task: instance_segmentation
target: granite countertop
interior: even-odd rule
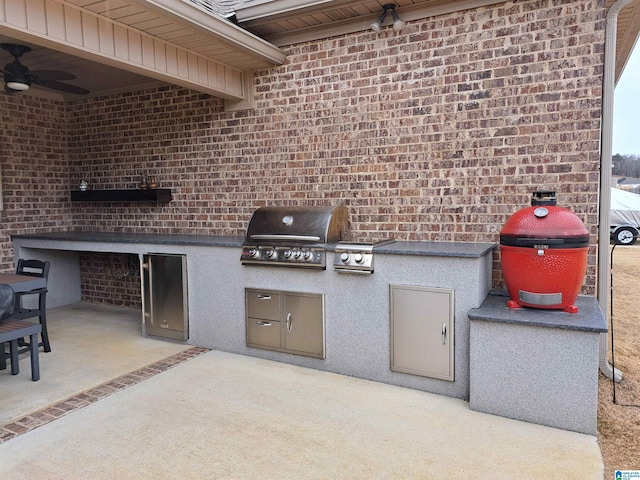
[[[244,241],[244,236],[204,235],[170,234],[111,232],[64,231],[58,232],[12,235],[12,240],[27,239],[32,240],[55,241],[116,243],[138,243],[202,246],[220,246],[241,247]],[[462,242],[396,241],[373,248],[375,252],[381,254],[480,258],[496,248],[496,243]],[[325,246],[325,250],[334,251],[338,244],[333,243]]]
[[[116,243],[133,243],[138,244],[142,243],[205,246],[224,246],[241,247],[244,240],[244,236],[201,235],[165,234],[143,233],[107,232],[63,231],[65,232],[58,232],[12,235],[12,240],[25,239],[55,241],[89,242]]]
[[[553,328],[595,332],[607,332],[608,330],[606,322],[596,298],[592,296],[578,296],[575,304],[578,308],[578,313],[572,314],[560,310],[527,308],[507,308],[508,295],[506,291],[493,290],[480,307],[469,311],[469,319],[477,321],[487,321]]]
[[[496,247],[496,243],[460,242],[440,242],[418,241],[397,241],[374,248],[374,252],[382,254],[397,254],[408,255],[431,256],[460,257],[481,257],[493,251]]]

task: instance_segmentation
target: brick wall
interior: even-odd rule
[[[512,3],[412,22],[400,34],[387,27],[379,34],[366,32],[286,47],[287,59],[283,66],[255,73],[256,109],[225,113],[221,100],[175,87],[76,102],[67,106],[69,171],[72,186],[87,178],[93,188],[136,188],[140,173],[154,174],[162,187],[173,188],[174,201],[166,205],[130,204],[74,204],[70,207],[75,229],[187,233],[242,234],[253,210],[263,204],[346,204],[351,212],[352,228],[358,237],[383,237],[390,234],[398,239],[448,241],[498,241],[500,228],[510,214],[528,204],[532,190],[557,190],[560,204],[569,207],[583,219],[596,240],[600,113],[604,31],[603,1],[520,1]],[[593,293],[595,286],[595,249],[591,248],[585,293]],[[500,284],[498,258],[496,254],[493,283]]]
[[[72,222],[69,207],[69,164],[67,154],[66,115],[64,105],[58,102],[21,95],[11,96],[0,94],[0,177],[2,181],[1,189],[4,209],[0,213],[0,272],[15,272],[13,253],[10,235],[44,231],[67,230],[71,228]]]
[[[80,256],[81,272],[81,286],[82,298],[97,303],[119,306],[141,308],[140,277],[139,261],[137,255],[105,253],[82,252]]]

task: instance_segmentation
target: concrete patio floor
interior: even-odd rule
[[[8,370],[0,371],[0,474],[1,478],[74,479],[430,479],[438,478],[603,479],[603,465],[596,437],[516,421],[469,410],[468,402],[422,392],[255,358],[195,348],[189,346],[140,336],[140,312],[85,304],[50,310],[48,315],[53,352],[41,354],[41,381],[31,382],[27,355],[20,359],[21,374],[12,377]]]

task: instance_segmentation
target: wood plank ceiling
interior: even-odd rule
[[[236,14],[240,25],[277,46],[281,46],[358,31],[367,30],[370,24],[382,13],[384,3],[395,3],[397,12],[404,21],[409,21],[503,2],[495,0],[391,0],[350,0],[310,1],[308,6],[300,9],[288,8],[276,9],[283,0],[259,1],[240,2],[236,9]],[[640,30],[640,0],[636,0],[621,11],[618,17],[616,56],[616,80],[618,79],[638,37]],[[617,0],[606,0],[607,11]]]

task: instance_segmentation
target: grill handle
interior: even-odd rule
[[[318,242],[321,240],[319,236],[295,235],[264,234],[255,234],[250,237],[253,240],[262,240],[285,241],[297,241]]]
[[[545,238],[523,237],[516,237],[509,235],[500,235],[500,241],[501,245],[520,247],[524,247],[539,248],[540,245],[545,245],[551,248],[561,248],[565,249],[589,247],[589,236],[570,237],[560,238]]]
[[[565,240],[560,238],[556,239],[544,238],[537,239],[533,238],[516,238],[515,243],[516,246],[530,247],[534,247],[538,245],[565,245]]]

